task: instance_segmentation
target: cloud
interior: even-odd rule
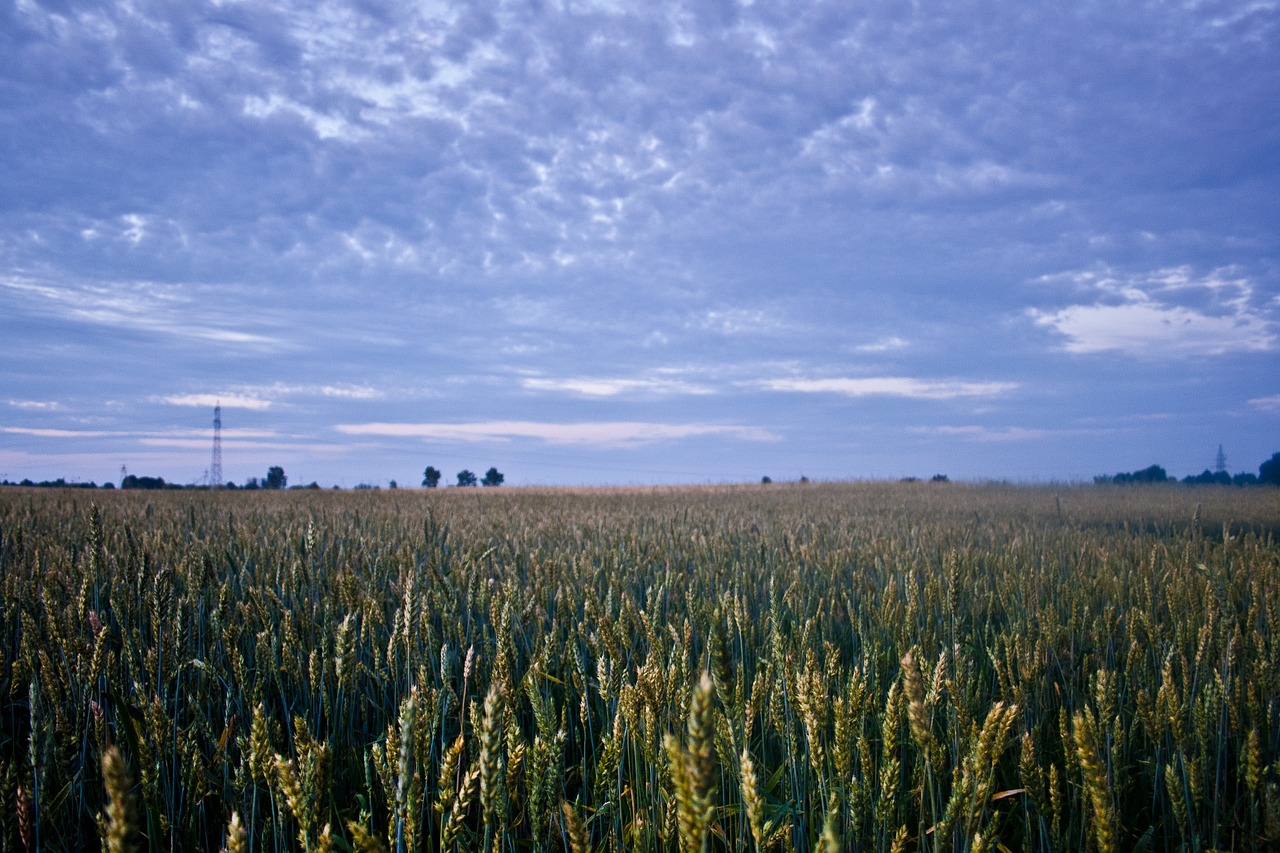
[[[986,442],[1012,442],[1044,439],[1061,433],[1061,431],[1019,427],[1014,426],[996,428],[972,425],[962,426],[944,426],[908,427],[908,433],[967,439]]]
[[[33,310],[41,314],[87,324],[225,344],[278,347],[282,344],[275,338],[234,328],[232,324],[217,322],[216,317],[224,312],[220,307],[204,312],[201,320],[193,320],[193,312],[197,308],[192,288],[149,282],[123,281],[87,282],[56,284],[33,279],[9,276],[0,280],[0,287],[18,297]]]
[[[532,377],[521,380],[524,388],[540,391],[562,391],[587,397],[611,397],[630,394],[665,395],[708,395],[714,393],[712,389],[706,386],[668,377],[635,379],[619,378],[575,378],[559,379],[539,377]]]
[[[1069,352],[1077,354],[1118,351],[1137,356],[1219,356],[1235,351],[1269,351],[1274,348],[1276,339],[1267,322],[1233,317],[1212,317],[1186,308],[1143,304],[1117,306],[1076,306],[1051,313],[1034,313],[1036,323],[1052,329],[1068,339],[1064,347]]]
[[[1228,269],[1197,277],[1185,266],[1139,274],[1121,275],[1107,269],[1043,277],[1039,282],[1094,297],[1092,302],[1051,310],[1032,309],[1027,313],[1036,325],[1050,330],[1065,339],[1062,348],[1071,354],[1088,354],[1112,351],[1143,358],[1220,356],[1236,352],[1268,352],[1278,347],[1273,314],[1254,300],[1254,284],[1246,277],[1231,277]]]
[[[62,403],[52,401],[18,400],[10,399],[7,402],[9,406],[20,409],[28,410],[51,411],[59,411],[65,409]]]
[[[1091,155],[1107,174],[1133,159],[1110,144],[1173,147],[1183,136],[1145,133],[1154,112],[1191,116],[1196,100],[1238,102],[1272,87],[1261,73],[1238,92],[1209,77],[1202,86],[1105,87],[1136,68],[1190,83],[1226,64],[1189,50],[1208,31],[1226,54],[1269,60],[1266,13],[1225,24],[1200,6],[1165,10],[1159,35],[1121,51],[1095,33],[1131,32],[1145,23],[1141,11],[1108,7],[1073,16],[1050,8],[1003,16],[876,4],[851,12],[843,3],[723,4],[721,11],[686,14],[681,4],[502,4],[500,13],[440,3],[392,9],[366,2],[255,8],[239,2],[138,14],[128,2],[103,2],[91,13],[67,17],[24,3],[12,15],[10,76],[21,82],[9,109],[17,189],[26,199],[44,182],[49,202],[95,214],[75,227],[119,248],[112,261],[164,242],[170,259],[310,273],[331,264],[371,271],[402,266],[421,272],[561,266],[640,253],[652,262],[671,242],[646,252],[646,238],[716,232],[724,224],[777,225],[776,213],[806,212],[800,226],[846,224],[848,209],[828,203],[869,192],[912,206],[923,197],[999,199],[1044,188],[1044,176]],[[1069,97],[1079,91],[1105,91],[1083,111]]]
[[[323,396],[337,398],[355,400],[365,400],[380,399],[385,396],[382,391],[368,386],[324,386],[319,390]]]
[[[223,447],[225,451],[268,450],[310,451],[319,453],[348,452],[352,450],[351,446],[331,443],[249,440],[238,438],[227,439],[224,435]],[[138,438],[138,444],[142,446],[203,451],[207,451],[211,446],[209,438],[187,438],[158,436]]]
[[[803,393],[828,393],[854,397],[875,396],[901,397],[915,399],[938,400],[968,397],[993,397],[1009,393],[1018,387],[1018,383],[993,381],[979,382],[923,380],[904,377],[866,377],[867,378],[781,379],[763,380],[759,384],[767,390]]]
[[[776,441],[777,436],[764,429],[748,426],[698,423],[676,424],[644,422],[594,422],[556,423],[521,421],[492,421],[472,423],[384,423],[342,424],[334,427],[337,431],[347,435],[392,437],[457,442],[502,442],[514,439],[536,439],[551,444],[627,447],[699,437],[720,436],[749,441]]]
[[[291,384],[279,382],[273,384],[236,386],[219,393],[191,393],[162,396],[154,399],[172,405],[211,408],[217,405],[230,409],[267,410],[284,397],[319,397],[358,401],[382,399],[385,395],[384,391],[365,385],[331,385]]]
[[[359,140],[368,135],[369,131],[351,123],[340,115],[330,115],[320,113],[308,106],[283,97],[274,92],[268,99],[253,94],[245,99],[243,111],[245,116],[262,119],[270,117],[281,112],[293,115],[307,124],[320,140],[338,139],[350,142]]]
[[[889,105],[874,97],[865,97],[850,106],[850,110],[812,130],[799,143],[800,159],[823,172],[828,188],[847,188],[883,198],[911,195],[933,199],[998,197],[1003,193],[1045,189],[1061,183],[1061,179],[1042,166],[1043,171],[1030,170],[995,159],[996,150],[985,153],[967,136],[973,131],[946,114],[939,103],[917,98]],[[922,148],[928,151],[927,156],[919,156]]]
[[[696,321],[695,326],[701,330],[729,336],[770,334],[784,328],[785,324],[775,313],[757,310],[733,308],[708,311]]]
[[[1248,401],[1251,406],[1262,411],[1273,411],[1280,412],[1280,394],[1263,397],[1253,398]]]
[[[148,432],[128,430],[84,430],[53,428],[6,427],[0,427],[0,432],[46,438],[110,438],[135,439],[142,444],[174,446],[209,447],[213,430],[179,430]],[[281,441],[299,438],[301,436],[285,435],[269,429],[232,428],[222,430],[222,436],[225,443],[239,445],[246,445],[257,439],[275,439]]]
[[[853,348],[856,353],[875,354],[902,350],[909,346],[909,341],[896,336],[887,336],[866,344],[858,345]]]
[[[283,440],[301,438],[302,436],[290,434],[283,434],[271,429],[233,428],[224,428],[221,433],[224,439],[230,441],[236,441],[248,439],[278,439]],[[188,435],[208,437],[208,430],[190,431],[184,431]],[[181,434],[179,431],[173,434]]]
[[[12,434],[52,438],[95,438],[114,435],[110,432],[89,430],[73,430],[53,428],[0,427],[0,432]]]
[[[210,408],[219,405],[225,408],[235,408],[253,410],[265,410],[274,405],[272,401],[253,396],[232,393],[220,394],[208,394],[194,393],[188,394],[171,395],[159,398],[160,401],[171,405]]]

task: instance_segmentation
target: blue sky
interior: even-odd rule
[[[1221,443],[1232,470],[1253,470],[1280,446],[1280,4],[1273,2],[692,2],[200,2],[11,0],[0,16],[0,478],[118,480],[120,468],[186,483],[207,476],[214,402],[222,403],[224,476],[238,482],[281,464],[293,482],[416,484],[429,463],[446,473],[498,466],[510,484],[651,483],[924,476],[1070,481],[1160,463],[1179,476],[1209,468]]]

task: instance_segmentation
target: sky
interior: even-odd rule
[[[498,467],[509,485],[700,483],[947,476],[966,480],[1075,481],[1159,463],[1178,477],[1211,468],[1221,444],[1231,471],[1254,471],[1280,444],[1280,2],[939,0],[629,2],[590,0],[212,2],[8,0],[0,4],[0,479],[120,480],[121,470],[184,484],[208,482],[215,405],[221,403],[223,479],[241,482],[279,464],[293,483],[417,486],[428,464],[445,474]]]

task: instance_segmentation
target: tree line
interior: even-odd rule
[[[1094,477],[1094,484],[1122,484],[1179,483],[1189,485],[1280,486],[1280,451],[1260,465],[1256,475],[1250,472],[1228,473],[1224,468],[1220,449],[1218,470],[1205,469],[1202,473],[1178,479],[1170,476],[1164,467],[1155,464],[1138,470]],[[288,488],[288,479],[282,466],[270,466],[264,478],[250,477],[241,485],[229,482],[211,487],[230,490],[280,490]],[[146,490],[210,489],[209,485],[184,485],[166,482],[162,477],[127,475],[121,481],[120,488]],[[109,481],[99,486],[93,482],[71,482],[59,477],[55,480],[35,481],[24,479],[19,482],[0,480],[0,486],[40,487],[47,488],[114,489],[116,485]],[[481,478],[467,468],[456,473],[456,487],[494,487],[503,485],[506,477],[495,467],[490,467]],[[423,472],[422,487],[438,488],[443,478],[443,471],[429,464]],[[315,481],[307,485],[294,485],[292,489],[320,489]],[[931,478],[931,482],[948,482],[948,477],[940,474]],[[369,489],[377,487],[361,484],[355,489]],[[760,482],[771,483],[772,479],[766,476]],[[908,477],[903,482],[913,482],[917,479]],[[808,482],[808,477],[801,477],[799,482]],[[392,480],[390,488],[396,488],[396,481]]]
[[[1206,468],[1202,473],[1185,477],[1180,481],[1175,477],[1170,477],[1165,469],[1159,465],[1152,465],[1139,470],[1095,477],[1094,482],[1100,484],[1129,484],[1178,482],[1189,485],[1223,485],[1246,486],[1267,485],[1280,486],[1280,451],[1259,466],[1258,473],[1240,472],[1233,475],[1227,472],[1224,465],[1220,464],[1218,470],[1212,471]],[[1223,459],[1220,449],[1219,460]]]
[[[458,472],[456,476],[456,486],[461,487],[473,487],[477,485],[491,487],[502,485],[505,479],[504,475],[494,467],[490,467],[482,479],[478,480],[475,474],[467,468]],[[443,475],[441,471],[433,466],[429,465],[424,470],[422,486],[429,488],[434,488],[438,487]]]
[[[182,484],[165,481],[164,477],[154,476],[126,475],[122,478],[119,488],[127,490],[200,490],[214,488],[233,490],[278,490],[287,488],[287,477],[282,466],[270,466],[264,478],[250,477],[241,486],[229,481],[224,484]],[[19,482],[0,481],[0,486],[12,486],[53,488],[116,489],[115,483],[108,481],[98,486],[94,481],[80,482],[68,482],[62,478],[49,481],[33,481],[26,478]],[[292,488],[321,488],[314,482],[306,486],[295,486]]]

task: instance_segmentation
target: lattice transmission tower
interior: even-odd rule
[[[220,403],[215,406],[213,425],[213,436],[212,457],[209,475],[211,488],[215,489],[222,488],[224,484],[222,478],[221,417]]]

